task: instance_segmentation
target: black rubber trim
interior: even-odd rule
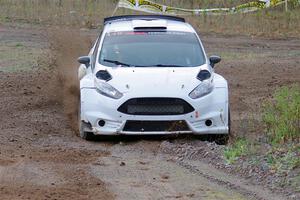
[[[123,131],[136,132],[175,132],[186,131],[190,131],[190,130],[186,122],[184,121],[142,121],[128,120],[125,125]]]
[[[194,109],[189,103],[182,99],[176,98],[134,98],[128,100],[124,103],[118,108],[118,111],[125,114],[134,115],[158,115],[156,116],[163,115],[181,115],[193,112],[195,110]],[[174,111],[174,107],[178,107],[177,111],[176,108]],[[134,110],[140,110],[138,111],[132,111]]]

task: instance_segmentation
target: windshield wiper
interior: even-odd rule
[[[104,62],[107,62],[112,63],[118,65],[129,67],[186,67],[186,66],[171,64],[162,64],[146,65],[133,65],[125,63],[115,60],[103,59]]]
[[[186,66],[171,64],[155,64],[153,65],[147,65],[135,66],[138,67],[188,67]]]
[[[186,66],[171,64],[157,64],[152,66],[156,67],[186,67]]]
[[[126,63],[125,63],[115,60],[114,60],[105,59],[102,61],[112,63],[118,65],[130,67],[134,66]]]

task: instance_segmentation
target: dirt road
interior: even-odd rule
[[[272,192],[262,185],[256,185],[241,177],[227,174],[223,171],[216,168],[220,159],[224,147],[189,136],[177,138],[119,138],[109,141],[86,142],[76,136],[72,128],[70,121],[65,111],[69,101],[61,101],[64,91],[61,85],[68,85],[68,81],[57,78],[60,70],[54,68],[60,65],[59,59],[54,62],[47,60],[50,47],[47,34],[38,28],[26,27],[19,28],[0,25],[0,115],[0,199],[162,199],[285,199],[285,196]],[[300,81],[299,65],[300,61],[300,40],[271,40],[241,37],[227,37],[219,35],[202,35],[204,43],[209,53],[214,53],[222,55],[224,62],[215,69],[228,79],[231,87],[231,101],[235,136],[249,134],[249,137],[259,137],[260,133],[248,131],[249,127],[246,123],[250,113],[257,113],[259,102],[269,96],[277,86]],[[83,31],[82,36],[88,39],[93,39],[96,35],[94,31]],[[24,71],[11,70],[11,64],[17,65],[22,64]],[[70,46],[71,52],[83,51],[75,46]],[[42,53],[46,54],[35,64],[36,57],[41,57]],[[84,52],[89,51],[83,47]]]

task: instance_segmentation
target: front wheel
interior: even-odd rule
[[[93,136],[95,135],[91,132],[84,131],[89,128],[87,124],[88,123],[83,122],[81,119],[81,102],[79,99],[78,108],[78,122],[79,136],[84,139],[89,141],[93,140],[95,136]]]
[[[227,145],[229,140],[229,134],[220,135],[222,134],[218,135],[214,135],[212,136],[213,138],[213,140],[216,144],[221,145]]]
[[[80,121],[79,124],[79,133],[80,137],[88,141],[90,141],[94,140],[95,135],[91,132],[89,132],[85,131],[85,127],[87,127],[87,126],[84,122]]]

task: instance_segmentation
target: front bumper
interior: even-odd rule
[[[100,94],[93,88],[81,88],[81,120],[90,124],[90,129],[84,131],[92,132],[96,135],[146,135],[181,134],[229,134],[228,119],[228,88],[215,88],[213,92],[201,98],[194,100],[188,97],[182,98],[191,105],[196,110],[188,114],[178,115],[163,115],[159,116],[145,115],[132,115],[124,114],[116,110],[123,104],[123,103],[132,98],[137,98],[125,94],[121,99],[117,100],[106,97]],[[125,125],[128,120],[133,121],[184,121],[187,125],[189,129],[182,131],[174,131],[170,130],[166,131],[128,131],[124,130]],[[100,126],[99,123],[101,120],[105,122],[105,126]],[[213,123],[209,126],[206,124],[209,119]],[[176,99],[181,97],[172,97]]]

